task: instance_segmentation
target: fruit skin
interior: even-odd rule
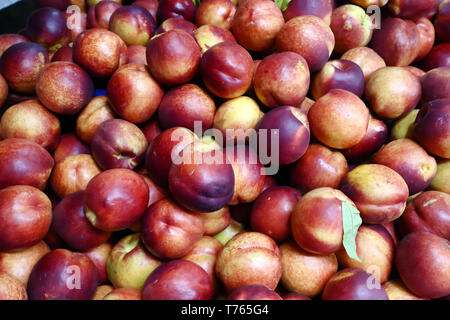
[[[137,167],[144,158],[148,146],[146,138],[140,129],[135,125],[125,120],[119,119],[112,119],[104,122],[99,126],[92,140],[91,144],[92,154],[98,165],[105,170],[116,168],[133,169]]]
[[[61,198],[63,198],[75,192],[84,190],[91,179],[101,172],[101,169],[96,164],[94,159],[91,155],[83,154],[72,156],[70,156],[57,163],[53,171],[51,179],[51,186],[53,191]]]
[[[384,60],[388,66],[406,66],[415,60],[418,52],[419,38],[419,32],[414,23],[410,20],[405,20],[398,18],[391,17],[381,21],[381,28],[374,31],[370,45]]]
[[[196,212],[209,212],[216,211],[222,208],[232,200],[235,188],[235,177],[233,168],[227,160],[225,151],[218,149],[214,149],[210,151],[195,150],[198,143],[194,143],[183,149],[182,157],[177,162],[172,164],[169,173],[169,187],[173,197],[179,203],[186,209]]]
[[[3,139],[10,138],[20,138],[30,140],[51,151],[57,146],[61,129],[59,119],[41,105],[38,101],[32,100],[28,100],[15,105],[7,109],[0,119],[0,135]]]
[[[231,217],[229,207],[225,207],[217,211],[206,213],[194,213],[192,214],[202,219],[205,230],[204,235],[207,236],[214,236],[218,234],[229,226],[231,221]]]
[[[265,51],[274,47],[276,35],[284,25],[284,20],[282,12],[273,1],[261,0],[247,0],[239,4],[234,15],[234,16],[231,28],[239,43],[248,50],[253,51]]]
[[[422,88],[422,102],[430,102],[434,100],[441,99],[450,99],[450,86],[449,82],[450,76],[450,66],[445,66],[430,70],[423,76],[421,80]]]
[[[333,89],[316,101],[309,111],[308,118],[312,133],[319,141],[332,148],[341,149],[351,148],[360,142],[366,134],[369,122],[369,111],[362,100],[352,93],[341,89]],[[353,125],[349,126],[350,122]]]
[[[331,20],[330,27],[335,37],[335,51],[341,53],[353,48],[366,46],[371,40],[373,31],[372,24],[370,17],[366,14],[365,10],[358,6],[351,4],[340,6],[334,10],[331,16]]]
[[[65,134],[60,137],[59,142],[56,148],[53,153],[53,157],[56,164],[57,163],[71,156],[82,154],[90,154],[90,150],[88,146],[78,139],[78,138],[75,134],[71,133],[72,134]]]
[[[84,143],[91,144],[93,138],[97,130],[102,123],[108,120],[113,119],[116,117],[115,113],[112,109],[110,102],[106,96],[95,96],[89,103],[79,114],[76,121],[76,134]]]
[[[204,225],[201,219],[180,207],[172,200],[168,198],[164,198],[151,205],[146,211],[142,219],[142,236],[143,242],[149,251],[158,257],[168,259],[177,259],[183,257],[192,249],[194,245],[204,234]]]
[[[290,291],[292,291],[311,297],[319,295],[332,275],[336,273],[338,269],[338,263],[335,254],[321,255],[317,255],[306,252],[291,241],[283,243],[280,247],[281,259],[283,272],[282,275],[281,280],[283,287]]]
[[[107,264],[107,260],[111,252],[113,247],[111,243],[107,242],[102,244],[87,251],[82,252],[92,260],[95,265],[97,269],[98,277],[98,282],[103,283],[108,280],[107,275],[107,270],[106,266]]]
[[[433,190],[444,192],[450,194],[450,186],[447,181],[449,180],[450,174],[450,159],[448,160],[445,159],[443,160],[438,161],[436,175],[431,183],[430,188]]]
[[[104,300],[111,300],[115,301],[122,300],[132,300],[130,301],[142,300],[142,295],[140,290],[133,288],[117,288],[119,289],[115,289],[107,294],[103,299]]]
[[[0,272],[0,300],[28,300],[26,289],[22,283],[17,279],[13,276],[5,272]]]
[[[100,78],[110,76],[116,69],[126,63],[127,46],[119,36],[108,30],[101,28],[94,28],[85,31],[76,38],[73,44],[73,55],[74,61],[89,72],[92,76]]]
[[[127,57],[126,64],[135,63],[147,65],[146,52],[146,47],[142,45],[131,45],[127,47]]]
[[[312,15],[321,18],[328,26],[331,21],[331,17],[333,9],[332,1],[328,0],[293,0],[289,2],[289,3],[286,9],[283,13],[286,22],[298,16]]]
[[[90,300],[103,300],[107,295],[113,291],[114,291],[114,288],[110,285],[100,285],[102,286],[98,286],[94,295],[92,299]]]
[[[447,193],[436,191],[425,191],[411,201],[407,206],[404,213],[402,215],[395,223],[396,230],[403,236],[412,232],[425,231],[435,234],[450,241],[450,227],[447,221],[450,217],[450,195]]]
[[[398,139],[385,145],[374,155],[373,159],[374,163],[380,164],[389,167],[399,173],[408,185],[409,193],[411,195],[415,194],[427,188],[430,184],[436,173],[437,167],[436,161],[433,157],[429,156],[425,150],[412,140],[408,139]]]
[[[386,166],[377,164],[362,164],[347,173],[347,175],[342,180],[340,188],[348,197],[354,201],[364,223],[375,224],[380,224],[389,222],[394,220],[401,216],[406,206],[406,202],[409,194],[408,187],[405,181],[398,173]]]
[[[92,99],[94,92],[94,86],[91,78],[82,68],[73,62],[62,61],[60,62],[53,62],[45,66],[39,74],[36,81],[36,92],[38,97],[42,104],[52,111],[58,114],[68,115],[72,115],[80,111]]]
[[[156,16],[159,4],[158,0],[138,0],[133,2],[133,5],[138,5],[143,7],[147,9],[150,13],[156,22]]]
[[[384,283],[383,286],[389,298],[389,300],[428,300],[426,299],[420,298],[415,295],[408,290],[400,279],[396,279],[394,280],[390,280]]]
[[[371,74],[381,68],[386,67],[386,64],[382,57],[372,49],[367,47],[359,47],[348,50],[341,57],[342,60],[348,60],[358,64],[363,72],[366,83]]]
[[[307,61],[310,71],[313,72],[320,70],[328,60],[335,46],[335,41],[333,33],[327,24],[320,18],[313,16],[301,16],[289,20],[282,28],[276,37],[276,48],[280,51],[292,51],[301,55]]]
[[[291,216],[291,228],[294,240],[301,248],[311,253],[324,255],[333,253],[340,249],[343,237],[342,214],[342,206],[341,201],[345,201],[355,206],[353,202],[344,194],[340,191],[335,189],[325,187],[313,190],[307,193],[298,201],[293,210]]]
[[[212,284],[208,274],[199,266],[191,261],[183,260],[173,260],[163,264],[153,271],[148,278],[144,286],[142,293],[144,300],[208,300],[212,298]]]
[[[42,190],[45,188],[51,172],[54,165],[54,161],[50,154],[42,147],[35,143],[24,139],[11,138],[0,141],[0,162],[3,164],[0,167],[0,188],[17,185],[30,185]]]
[[[0,37],[0,58],[1,58],[4,52],[10,47],[15,44],[25,42],[29,42],[29,39],[22,35],[16,34],[1,34]]]
[[[393,0],[388,2],[387,8],[389,9],[390,13],[398,17],[403,18],[416,20],[419,18],[429,15],[435,11],[437,1],[435,0],[414,1],[408,0]]]
[[[107,89],[107,95],[112,108],[118,115],[124,119],[137,124],[149,120],[156,111],[164,93],[162,89],[155,79],[151,76],[147,67],[141,64],[126,64],[118,69],[112,76],[108,82]]]
[[[105,243],[110,238],[111,234],[110,232],[105,232],[94,228],[89,222],[86,217],[84,209],[84,191],[78,191],[67,196],[60,201],[53,211],[53,227],[57,234],[72,248],[79,251],[86,251]]]
[[[312,95],[315,101],[332,89],[341,89],[349,91],[360,97],[361,97],[364,91],[364,75],[360,67],[354,62],[347,60],[333,60],[327,62],[324,66],[314,77],[312,84]]]
[[[177,18],[173,17],[166,20],[155,30],[155,35],[158,35],[168,31],[176,29],[184,31],[188,33],[192,36],[195,30],[197,30],[197,26],[194,24],[182,18]]]
[[[283,300],[310,300],[312,299],[308,297],[298,293],[292,292],[293,293],[289,293],[285,294],[282,296]]]
[[[327,283],[322,294],[322,299],[325,300],[388,300],[387,293],[377,280],[371,275],[360,268],[345,268],[335,274]]]
[[[29,18],[27,23],[26,30],[27,35],[33,43],[35,42],[45,47],[50,51],[56,50],[63,45],[70,41],[70,32],[67,26],[67,21],[64,13],[56,9],[46,7],[48,8],[41,8],[33,12]]]
[[[229,30],[231,27],[236,10],[236,5],[232,1],[228,0],[206,0],[201,2],[197,8],[195,21],[197,26],[210,25],[215,25],[222,28]]]
[[[96,268],[93,262],[85,255],[80,253],[76,253],[63,249],[57,249],[47,254],[34,266],[29,279],[27,289],[28,295],[31,300],[89,300],[94,296],[97,286],[98,277]]]
[[[202,25],[192,33],[194,37],[201,49],[203,55],[206,51],[210,48],[217,44],[222,42],[229,41],[235,43],[237,43],[235,38],[231,32],[227,30],[214,25]]]
[[[21,282],[23,286],[27,285],[29,276],[35,264],[46,254],[51,251],[48,245],[43,241],[41,241],[36,244],[21,251],[13,252],[0,252],[0,273],[4,272],[9,274],[15,277]]]
[[[253,285],[244,285],[236,289],[228,296],[227,300],[284,300],[276,292],[264,285],[255,284]]]
[[[290,221],[292,211],[295,205],[301,197],[300,192],[293,188],[285,186],[274,186],[268,188],[258,196],[253,205],[251,211],[251,222],[252,230],[266,234],[274,240],[280,242],[287,240],[291,236]]]
[[[349,257],[345,249],[343,248],[336,252],[337,259],[341,268],[356,267],[363,269],[372,274],[381,284],[387,281],[390,275],[394,259],[394,254],[395,244],[390,234],[384,226],[380,225],[363,225],[359,227],[356,237],[356,248],[358,256],[363,262],[360,262]]]
[[[172,163],[172,156],[180,153],[185,147],[198,139],[196,135],[191,130],[180,127],[175,127],[163,131],[160,135],[155,138],[150,145],[146,154],[145,165],[149,176],[154,182],[163,187],[168,187],[168,179],[169,173]]]
[[[215,45],[203,54],[200,63],[200,70],[203,81],[208,90],[220,98],[229,99],[238,97],[244,94],[250,88],[252,81],[252,74],[254,66],[252,58],[248,52],[241,46],[232,42],[226,41]]]
[[[258,66],[254,75],[253,85],[257,97],[267,106],[272,108],[284,105],[296,106],[300,104],[306,96],[309,87],[310,79],[310,72],[306,60],[301,56],[293,52],[283,52],[270,55],[264,58]]]
[[[8,96],[9,90],[8,85],[4,77],[0,74],[0,109],[2,108],[6,101]]]
[[[436,31],[436,35],[437,39],[439,39],[444,42],[446,42],[450,41],[450,37],[448,32],[450,29],[449,17],[450,9],[450,3],[447,1],[442,1],[439,5],[439,7],[438,12],[434,21],[434,26]]]
[[[396,256],[396,266],[401,278],[408,289],[421,298],[438,298],[450,295],[450,280],[448,276],[450,269],[450,241],[431,233],[422,231],[420,232],[414,232],[408,235],[401,240],[398,246]]]
[[[149,191],[147,185],[142,177],[135,172],[128,169],[110,169],[99,174],[92,179],[86,187],[84,204],[85,208],[86,216],[94,227],[104,231],[117,231],[125,229],[134,224],[143,215],[148,203],[149,195]]]
[[[142,289],[147,278],[161,263],[158,259],[151,255],[145,248],[140,239],[140,234],[132,234],[122,239],[113,247],[111,252],[107,261],[107,268],[108,278],[114,286],[116,288],[133,288],[141,290]]]
[[[258,284],[266,286],[273,290],[277,285],[281,277],[282,269],[280,254],[279,249],[274,241],[269,237],[263,234],[256,232],[242,232],[232,238],[225,246],[219,254],[216,264],[216,274],[221,281],[227,291],[230,292],[244,285]]]
[[[434,44],[435,38],[435,30],[433,25],[429,19],[423,17],[414,22],[415,23],[419,33],[419,47],[418,52],[416,57],[416,61],[422,60],[432,49]]]
[[[160,0],[157,12],[157,19],[159,23],[161,23],[169,18],[176,17],[183,18],[188,21],[194,21],[195,17],[196,9],[197,9],[194,3],[190,0]]]
[[[186,83],[192,80],[196,73],[199,67],[201,54],[200,48],[192,36],[183,30],[173,29],[158,36],[149,41],[147,48],[147,62],[151,73],[159,83],[171,86]]]
[[[113,13],[118,9],[122,7],[120,3],[113,1],[102,1],[93,6],[88,10],[87,19],[87,26],[89,29],[96,28],[100,28],[109,29],[109,25],[110,19]]]
[[[0,69],[1,73],[11,89],[21,94],[28,95],[33,95],[35,92],[36,80],[39,73],[49,61],[49,56],[48,51],[39,44],[28,42],[22,42],[13,45],[6,49],[0,59]]]
[[[450,119],[450,99],[439,99],[426,103],[428,104],[423,105],[416,118],[414,125],[414,136],[423,147],[429,152],[435,155],[446,159],[450,158],[450,125],[449,127]]]
[[[201,121],[202,130],[206,130],[212,126],[216,109],[214,101],[208,94],[208,93],[198,86],[194,84],[186,84],[169,90],[164,96],[158,108],[158,115],[159,123],[162,129],[167,129],[173,127],[184,127],[193,131],[194,131],[194,121]]]
[[[64,45],[54,53],[51,59],[51,62],[64,61],[73,62],[73,49],[71,45]]]
[[[339,151],[333,151],[326,147],[319,144],[310,144],[304,155],[293,165],[290,175],[290,184],[294,187],[299,189],[303,192],[307,192],[317,188],[323,187],[338,188],[342,179],[348,171],[348,165],[344,156]]]
[[[268,157],[276,157],[272,152],[272,148],[277,148],[271,144],[279,144],[279,158],[279,164],[289,164],[298,160],[307,150],[310,140],[310,128],[307,116],[297,108],[288,106],[281,106],[273,109],[266,113],[257,124],[256,128],[259,139],[266,138],[259,144],[261,145],[267,141],[267,150],[266,152]],[[272,138],[278,129],[278,141]],[[275,164],[276,160],[272,159],[272,163]],[[266,130],[265,132],[259,130]]]
[[[450,43],[443,43],[433,47],[426,57],[424,58],[423,63],[423,70],[428,71],[439,67],[450,66]]]
[[[156,23],[153,17],[148,10],[141,6],[132,5],[128,6],[123,6],[114,11],[109,20],[109,29],[120,36],[128,46],[131,45],[146,45],[149,40],[154,34],[156,27]]]
[[[366,85],[365,96],[370,106],[378,116],[384,119],[395,119],[403,116],[415,108],[419,101],[421,96],[421,87],[419,79],[410,72],[401,67],[385,67],[374,72],[370,77]]]
[[[394,124],[391,129],[391,136],[393,140],[402,139],[409,139],[413,140],[414,138],[414,123],[418,113],[421,110],[417,109],[414,109],[411,111],[403,117],[397,120]]]

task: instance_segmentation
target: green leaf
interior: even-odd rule
[[[198,7],[200,4],[201,0],[192,0],[196,7]]]
[[[342,205],[343,231],[343,245],[349,257],[362,263],[362,260],[358,257],[356,247],[356,238],[357,232],[362,222],[359,210],[347,201],[341,201]]]
[[[280,10],[284,12],[287,8],[289,4],[292,1],[290,0],[274,0],[274,1],[280,9]]]

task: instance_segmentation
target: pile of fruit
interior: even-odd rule
[[[327,299],[441,299],[450,297],[450,0],[136,0],[34,0],[37,8],[29,17],[26,28],[16,34],[0,34],[0,299],[94,299],[98,300],[213,299]]]

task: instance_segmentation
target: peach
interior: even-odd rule
[[[197,26],[191,22],[179,17],[173,17],[168,19],[161,23],[161,25],[155,30],[155,34],[158,35],[168,31],[173,30],[175,29],[184,31],[188,33],[192,36],[197,28]]]
[[[201,122],[201,127],[203,131],[211,127],[214,119],[215,109],[216,111],[214,100],[201,88],[194,84],[186,84],[170,90],[164,95],[158,108],[158,119],[162,129],[166,129],[174,127],[184,127],[193,131],[194,131],[194,122]]]
[[[282,106],[271,110],[265,114],[261,120],[257,124],[256,129],[259,133],[259,139],[265,139],[259,144],[266,143],[267,151],[267,156],[272,157],[276,156],[271,151],[279,152],[279,164],[289,164],[298,160],[306,151],[310,141],[310,128],[307,116],[296,107]],[[279,149],[273,150],[272,142],[275,143],[274,144],[278,142]],[[273,141],[274,132],[278,134],[278,141]],[[259,130],[267,130],[265,132]]]
[[[199,67],[200,61],[200,48],[192,37],[185,31],[175,29],[164,33],[152,39],[147,46],[147,61],[150,71],[157,81],[166,85],[176,85],[186,83],[193,79]]]
[[[282,269],[280,251],[275,242],[269,237],[261,233],[255,232],[243,232],[230,239],[219,254],[216,263],[216,274],[228,292],[230,292],[244,285],[248,285],[257,284],[264,285],[273,290],[275,289],[281,277]]]
[[[296,17],[301,16],[309,15],[316,16],[322,19],[329,25],[331,21],[331,17],[333,9],[332,1],[328,0],[293,0],[288,3],[286,10],[284,10],[283,14],[286,22]]]
[[[450,15],[449,16],[450,10],[450,2],[448,1],[443,1],[439,3],[438,12],[435,19],[434,24],[437,39],[438,39],[444,42],[448,42],[450,41],[450,37],[449,33],[450,27],[449,19]]]
[[[131,5],[129,6],[123,6],[114,11],[109,20],[109,29],[113,32],[120,36],[123,41],[128,45],[146,45],[155,32],[156,27],[156,23],[153,17],[148,10],[141,6],[137,5]]]
[[[11,46],[2,54],[0,61],[0,70],[4,78],[7,82],[10,88],[21,94],[32,95],[35,93],[36,80],[39,73],[49,61],[49,55],[46,49],[39,44],[28,42],[22,42]]]
[[[407,206],[404,213],[396,222],[396,227],[402,237],[412,232],[425,231],[435,234],[450,241],[450,228],[447,221],[450,219],[450,195],[446,193],[437,191],[427,191],[422,193],[411,201]]]
[[[341,247],[343,237],[342,214],[342,201],[345,201],[354,206],[354,203],[344,194],[340,191],[332,188],[325,187],[312,190],[307,193],[298,201],[293,210],[291,216],[291,230],[296,243],[303,249],[312,253],[324,255],[336,252]]]
[[[17,185],[30,185],[42,190],[44,189],[46,185],[54,165],[54,161],[50,154],[45,149],[33,142],[23,139],[11,138],[0,141],[0,163],[3,163],[0,167],[0,188]]]
[[[227,30],[214,25],[204,25],[201,26],[193,32],[193,36],[202,50],[202,54],[215,45],[222,42],[228,41],[236,43],[236,40],[231,32]]]
[[[120,37],[111,31],[101,28],[94,28],[86,31],[79,35],[75,40],[73,44],[73,57],[75,62],[77,63],[95,77],[108,77],[118,68],[126,62],[126,57],[127,49],[126,45]]]
[[[304,295],[298,293],[292,292],[293,293],[289,293],[285,294],[282,296],[283,300],[310,300],[312,299]]]
[[[21,282],[23,286],[27,285],[29,276],[35,264],[46,254],[51,251],[48,245],[43,241],[41,241],[36,244],[30,247],[20,251],[14,252],[0,252],[0,273],[5,272],[16,278]]]
[[[414,124],[414,136],[423,147],[429,152],[443,158],[450,158],[450,99],[440,99],[429,102],[421,107]]]
[[[237,44],[229,41],[226,41],[215,45],[204,53],[201,58],[200,69],[203,81],[208,90],[218,97],[226,99],[235,98],[244,94],[251,87],[254,66],[252,58],[248,52],[244,48]]]
[[[319,71],[328,60],[334,48],[335,42],[334,36],[332,31],[326,23],[320,18],[313,16],[301,16],[289,20],[281,29],[276,38],[276,48],[280,51],[291,51],[301,55],[307,62],[311,72]]]
[[[96,5],[97,4],[102,1],[105,1],[103,0],[86,0],[86,4],[89,8]],[[122,0],[111,0],[120,4],[122,4]]]
[[[373,30],[370,18],[362,8],[356,5],[349,4],[340,6],[332,12],[330,27],[333,32],[335,39],[335,46],[334,50],[339,53],[341,53],[357,47],[364,47],[369,43],[372,37]]]
[[[126,64],[135,63],[147,65],[146,52],[146,47],[142,45],[131,45],[127,47],[127,57]]]
[[[103,283],[108,280],[107,275],[107,260],[113,248],[112,244],[106,242],[102,244],[89,250],[83,253],[90,258],[94,263],[97,269],[99,283]]]
[[[322,294],[322,300],[388,300],[387,293],[377,280],[370,274],[359,268],[345,268],[333,275],[326,285]]]
[[[25,42],[29,42],[29,41],[25,36],[17,34],[1,34],[0,37],[0,58],[1,58],[4,52],[10,47],[15,44]]]
[[[232,24],[231,29],[240,44],[248,50],[253,51],[263,51],[268,50],[274,47],[276,36],[284,24],[283,14],[275,2],[266,0],[247,0],[240,3],[235,12]]]
[[[293,52],[282,52],[267,56],[261,62],[256,69],[254,76],[253,84],[256,95],[263,104],[271,108],[284,105],[297,106],[305,99],[310,83],[310,74],[307,62],[302,56]]]
[[[421,97],[421,87],[419,79],[410,72],[403,68],[395,67],[385,67],[374,72],[370,77],[367,83],[365,91],[365,96],[370,106],[378,116],[384,119],[395,119],[403,116],[415,108]]]
[[[197,26],[210,25],[214,25],[228,30],[231,29],[232,24],[233,20],[236,10],[236,5],[232,1],[228,0],[204,0],[206,1],[201,1],[199,6],[197,7],[195,19]]]
[[[310,297],[314,297],[320,294],[330,278],[338,271],[338,263],[335,254],[319,255],[308,253],[296,245],[295,242],[285,242],[280,247],[282,270],[281,282],[287,290],[296,292]]]
[[[450,241],[428,232],[413,232],[402,239],[398,246],[396,256],[396,263],[397,269],[401,278],[408,289],[421,298],[438,298],[450,295],[450,280],[448,276],[450,272]]]
[[[56,148],[53,154],[54,161],[57,163],[61,161],[70,156],[82,154],[90,154],[90,150],[88,146],[81,142],[75,134],[71,133],[72,134],[68,134],[62,135]]]
[[[364,102],[351,92],[340,89],[333,89],[316,101],[309,111],[308,118],[312,132],[317,139],[329,147],[339,149],[345,149],[353,147],[361,141],[366,133],[369,122],[369,111]]]
[[[168,197],[168,191],[155,184],[150,178],[143,173],[141,173],[142,178],[143,178],[147,185],[149,189],[149,201],[147,206],[149,207],[150,206],[154,203],[164,198]]]
[[[282,300],[279,294],[274,291],[266,286],[264,285],[254,284],[252,285],[244,285],[232,291],[230,295],[228,296],[227,300]]]
[[[370,273],[381,283],[383,283],[387,281],[390,275],[393,263],[395,244],[390,234],[385,227],[378,225],[363,225],[359,227],[355,240],[356,242],[356,249],[358,257],[363,261],[361,262],[349,257],[345,249],[342,248],[336,252],[336,256],[339,262],[341,268],[357,267],[365,270]]]
[[[450,66],[450,43],[442,43],[432,48],[428,55],[424,58],[423,63],[423,67],[425,71],[428,71],[437,68],[446,66]]]
[[[360,6],[366,9],[370,6],[374,5],[380,7],[381,7],[385,6],[388,2],[388,0],[350,0],[350,2]]]
[[[115,118],[115,114],[106,96],[96,96],[91,100],[85,108],[81,111],[76,120],[76,133],[79,138],[85,143],[90,144],[96,132],[100,125],[104,122]]]
[[[61,129],[59,120],[36,100],[28,100],[15,105],[7,109],[0,119],[0,135],[2,139],[13,138],[18,138],[30,140],[51,151],[57,146]]]
[[[94,28],[100,28],[109,29],[109,25],[110,19],[112,15],[117,9],[121,7],[120,3],[113,1],[102,1],[93,6],[88,10],[87,19],[87,26],[89,29]]]
[[[386,67],[386,64],[382,57],[378,55],[379,54],[372,49],[367,47],[359,47],[348,50],[341,57],[342,60],[348,60],[353,62],[359,65],[364,75],[366,83],[369,78],[371,74],[381,68]]]
[[[92,300],[102,300],[110,293],[115,289],[112,286],[108,285],[101,285],[103,286],[98,286]]]
[[[115,300],[113,301],[122,300],[132,300],[130,301],[142,300],[142,295],[141,290],[139,290],[135,288],[119,288],[113,290],[104,297],[103,300]]]
[[[148,121],[139,126],[141,127],[140,128],[146,137],[147,141],[149,145],[160,135],[162,131],[156,117],[153,117]]]
[[[193,247],[196,242],[204,235],[204,225],[201,219],[180,207],[169,198],[165,198],[158,201],[149,207],[145,213],[142,220],[142,238],[144,243],[148,250],[158,257],[169,259],[177,259],[182,257],[188,253]]]
[[[65,11],[64,15],[67,21],[67,25],[70,31],[69,34],[69,42],[73,42],[76,38],[76,37],[87,29],[87,16],[86,12],[74,10],[72,8]],[[79,7],[84,6],[84,0],[73,0],[73,2],[78,2],[77,4]]]
[[[448,160],[444,159],[438,161],[436,174],[429,187],[433,190],[444,192],[450,194],[450,186],[448,182],[450,178],[450,159]]]
[[[311,144],[308,148],[303,156],[293,166],[290,176],[290,181],[291,185],[299,189],[303,192],[307,192],[322,187],[338,188],[342,179],[348,171],[348,165],[346,159],[340,152],[331,150],[326,147],[319,144]]]
[[[423,76],[421,80],[422,86],[422,101],[427,102],[434,100],[441,99],[450,99],[450,66],[446,66],[430,70]]]
[[[214,236],[215,240],[216,239],[224,245],[225,245],[235,236],[240,233],[244,230],[244,225],[235,220],[231,219],[231,220],[228,226],[223,230]]]
[[[400,0],[393,0],[388,2],[387,6],[390,12],[394,15],[401,18],[412,19],[417,20],[417,19],[425,16],[434,10],[436,4],[436,0],[424,0],[420,1]]]
[[[112,108],[118,115],[124,119],[134,123],[142,123],[150,119],[155,112],[163,96],[164,92],[160,86],[151,75],[148,68],[144,65],[140,64],[126,64],[117,70],[108,81],[107,90],[107,94]]]
[[[402,117],[396,120],[391,129],[391,136],[393,140],[400,139],[414,139],[414,123],[420,110],[421,109],[414,109]]]
[[[153,271],[148,278],[144,286],[142,293],[144,300],[208,300],[212,298],[213,291],[213,287],[208,273],[195,263],[187,260],[173,260],[163,264]]]
[[[435,30],[433,25],[429,19],[422,17],[415,22],[417,29],[419,33],[419,47],[418,52],[416,57],[416,61],[423,59],[432,49],[434,44],[435,38]]]
[[[373,159],[374,163],[384,165],[394,170],[401,175],[407,184],[408,186],[410,196],[427,188],[436,174],[437,166],[436,161],[433,157],[429,156],[423,148],[413,141],[409,139],[398,139],[385,145],[374,155]]]
[[[65,45],[60,48],[55,52],[54,53],[51,59],[51,62],[64,61],[73,62],[73,49],[71,44],[67,44],[69,45]]]
[[[0,73],[0,109],[2,108],[6,101],[7,100],[9,91],[8,84],[3,76]]]
[[[401,216],[406,206],[406,202],[409,193],[407,184],[401,176],[395,171],[386,166],[377,164],[362,164],[347,173],[343,179],[340,188],[349,198],[353,200],[360,213],[363,222],[373,224],[377,224],[386,223],[394,220]]]
[[[221,232],[229,226],[231,219],[230,212],[228,206],[221,209],[213,212],[205,213],[192,213],[203,221],[204,229],[205,229],[204,236],[214,236]]]
[[[252,206],[250,222],[253,230],[267,235],[277,242],[281,242],[287,240],[291,235],[290,221],[292,212],[301,195],[296,189],[285,186],[275,186],[270,187],[260,194]]]
[[[144,212],[147,207],[149,196],[149,190],[143,178],[138,174],[128,169],[112,169],[103,172],[94,177],[86,187],[84,204],[85,208],[86,216],[94,227],[104,231],[116,231],[125,229],[137,222]]]
[[[113,284],[115,288],[133,288],[141,290],[142,289],[147,278],[161,263],[158,259],[152,256],[145,248],[140,239],[140,234],[132,234],[120,240],[113,248],[107,261],[107,272],[109,281]]]
[[[340,89],[349,91],[360,97],[361,97],[364,91],[364,75],[360,67],[354,62],[347,60],[333,60],[327,62],[319,72],[314,77],[311,88],[312,95],[315,100],[317,100],[328,92],[333,89]]]
[[[143,7],[147,9],[150,13],[156,22],[157,17],[156,17],[159,4],[159,1],[157,0],[138,0],[133,2],[133,5],[138,5]]]
[[[72,62],[62,61],[60,62],[53,62],[45,66],[39,74],[36,81],[36,91],[39,99],[43,105],[55,113],[67,115],[72,115],[80,111],[83,107],[87,105],[93,96],[94,92],[94,87],[93,82],[88,74],[79,66]]]
[[[52,226],[61,239],[73,249],[81,251],[86,251],[105,243],[111,235],[111,232],[106,232],[96,229],[91,225],[86,217],[83,204],[84,198],[84,191],[78,191],[67,196],[60,201],[55,207],[53,211],[53,219]]]
[[[388,66],[406,66],[415,60],[419,49],[420,37],[418,29],[412,21],[398,18],[389,17],[381,21],[381,28],[374,31],[372,36],[371,47],[373,49],[382,57]]]
[[[301,104],[297,106],[304,114],[308,115],[310,109],[315,102],[315,101],[307,97],[306,97]]]
[[[194,21],[195,17],[196,10],[196,6],[192,0],[160,0],[157,12],[157,19],[159,23],[161,23],[166,20],[173,17],[182,18],[188,21]]]
[[[0,300],[28,300],[26,289],[22,283],[18,279],[13,276],[9,274],[4,272],[0,272]]]
[[[426,299],[420,298],[412,293],[408,290],[400,279],[396,279],[394,280],[390,280],[384,283],[383,286],[389,298],[389,300],[424,300]]]

